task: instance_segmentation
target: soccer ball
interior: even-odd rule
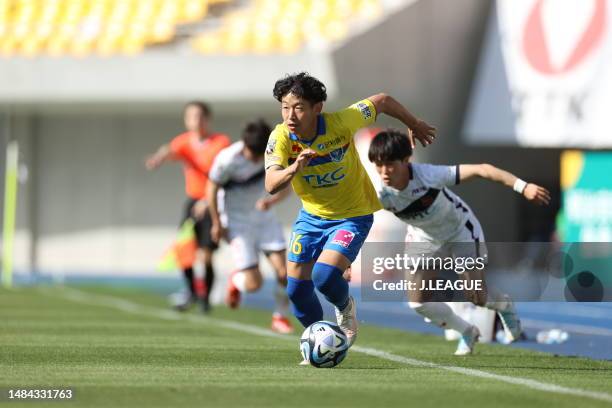
[[[346,357],[349,346],[348,341],[344,332],[337,324],[326,321],[320,321],[314,323],[305,329],[300,340],[300,350],[305,360],[309,361],[314,367],[323,368],[330,368],[336,366]]]

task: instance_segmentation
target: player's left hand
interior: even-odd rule
[[[263,198],[261,199],[260,199],[256,202],[255,207],[258,211],[265,211],[269,209],[271,207],[271,203],[267,199]]]
[[[207,202],[204,200],[198,200],[194,205],[192,209],[192,216],[197,220],[199,220],[203,218],[207,210],[208,206]]]
[[[523,192],[524,197],[528,200],[533,202],[539,205],[548,205],[551,199],[550,192],[545,188],[532,183],[528,183],[525,188]]]
[[[432,144],[435,139],[436,135],[436,128],[428,124],[424,121],[418,120],[415,125],[408,129],[408,133],[411,145],[414,150],[415,146],[415,139],[418,139],[424,148],[425,147],[430,144]]]

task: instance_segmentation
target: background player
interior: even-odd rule
[[[473,252],[467,255],[476,258],[479,251],[486,251],[483,232],[479,221],[466,203],[446,187],[476,178],[483,178],[500,183],[512,188],[530,201],[540,204],[549,204],[551,194],[544,188],[521,180],[512,174],[488,164],[465,164],[449,166],[410,163],[412,148],[407,135],[395,130],[381,131],[372,141],[368,153],[369,160],[373,162],[383,182],[379,192],[379,197],[383,207],[408,224],[406,242],[412,243],[416,242],[427,243],[427,251],[431,256],[446,244],[460,242],[474,242],[476,245],[466,245],[462,249],[469,248]],[[479,335],[478,329],[465,321],[443,302],[428,302],[411,292],[410,307],[440,327],[453,329],[462,334],[455,355],[470,354]],[[521,333],[520,322],[516,315],[512,301],[509,297],[489,291],[489,297],[477,302],[482,306],[496,310],[510,339],[517,340]]]
[[[208,189],[209,207],[212,223],[211,235],[214,242],[218,243],[221,238],[226,238],[231,246],[236,270],[231,274],[228,284],[226,302],[231,309],[238,307],[242,293],[258,291],[263,281],[259,266],[259,253],[264,252],[276,272],[277,284],[275,292],[276,309],[272,317],[272,330],[282,333],[289,333],[294,330],[287,317],[289,301],[285,290],[287,281],[286,258],[286,243],[281,224],[270,208],[284,198],[291,191],[287,188],[272,196],[267,196],[264,189],[264,181],[265,173],[263,160],[267,141],[271,128],[262,120],[246,124],[242,134],[242,140],[221,151],[216,158],[209,174]],[[195,209],[199,213],[202,209],[199,202]],[[222,193],[221,199],[217,200],[219,189]]]
[[[335,306],[338,323],[345,332],[351,345],[355,340],[357,325],[354,300],[349,295],[348,284],[342,275],[355,258],[368,234],[373,221],[373,215],[380,207],[374,188],[359,158],[353,140],[356,131],[373,123],[379,114],[383,113],[400,120],[411,129],[424,146],[434,140],[434,129],[422,121],[417,120],[407,109],[389,95],[378,94],[362,100],[341,111],[333,113],[322,113],[323,103],[327,97],[325,85],[304,72],[278,80],[274,86],[273,95],[280,102],[283,123],[276,126],[270,137],[266,151],[266,191],[274,193],[291,184],[304,205],[294,223],[288,259],[288,283],[287,290],[295,315],[305,327],[321,319],[323,315],[321,305],[314,291],[314,286]]]
[[[147,169],[152,170],[169,161],[181,161],[184,167],[185,189],[187,197],[182,223],[188,218],[193,216],[193,206],[199,200],[206,200],[206,185],[210,168],[217,153],[224,148],[230,145],[230,138],[224,134],[210,132],[209,127],[211,111],[208,105],[200,101],[193,101],[186,104],[184,111],[184,123],[187,131],[175,137],[170,143],[160,146],[157,151],[148,158],[146,162]],[[205,210],[202,217],[195,220],[195,232],[205,273],[205,281],[200,295],[203,311],[209,311],[209,294],[212,290],[214,279],[214,273],[212,261],[212,255],[217,246],[210,236],[211,220],[209,213]],[[189,295],[184,300],[180,300],[174,305],[180,310],[184,310],[197,299],[196,285],[193,266],[183,270],[189,291]]]

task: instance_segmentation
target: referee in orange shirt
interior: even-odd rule
[[[156,169],[166,162],[171,161],[181,161],[183,165],[187,199],[182,222],[191,217],[195,220],[195,232],[204,265],[205,277],[203,290],[197,290],[197,284],[192,266],[183,270],[189,289],[190,296],[179,302],[175,305],[178,310],[185,310],[200,298],[202,309],[205,313],[210,310],[209,295],[213,287],[214,277],[212,255],[217,246],[211,237],[210,231],[212,224],[209,212],[205,210],[203,216],[198,217],[195,213],[202,214],[202,203],[206,203],[206,187],[208,180],[208,173],[218,152],[232,143],[227,135],[220,133],[213,133],[208,130],[211,117],[211,110],[206,103],[199,101],[193,101],[186,104],[184,111],[184,121],[186,132],[178,135],[169,143],[162,146],[146,160],[146,166],[148,170]],[[200,207],[199,211],[194,211],[197,202]]]

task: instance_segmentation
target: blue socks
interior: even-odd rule
[[[339,268],[323,263],[316,262],[312,271],[312,280],[302,280],[291,277],[288,277],[287,286],[287,295],[291,301],[292,311],[296,318],[301,322],[304,327],[307,327],[313,323],[323,319],[323,313],[321,305],[314,291],[315,286],[325,297],[329,302],[335,305],[338,309],[342,310],[348,305],[349,299],[349,289],[348,282],[342,277],[343,273]]]
[[[348,305],[349,299],[349,287],[348,283],[343,277],[343,271],[334,266],[318,262],[314,266],[312,272],[312,280],[317,289],[323,294],[328,301],[336,306],[339,310],[343,310]]]
[[[314,285],[312,280],[300,280],[292,277],[288,277],[287,286],[287,294],[291,302],[292,311],[295,317],[301,322],[304,327],[308,327],[313,323],[323,319],[323,313],[321,305],[314,291]]]

